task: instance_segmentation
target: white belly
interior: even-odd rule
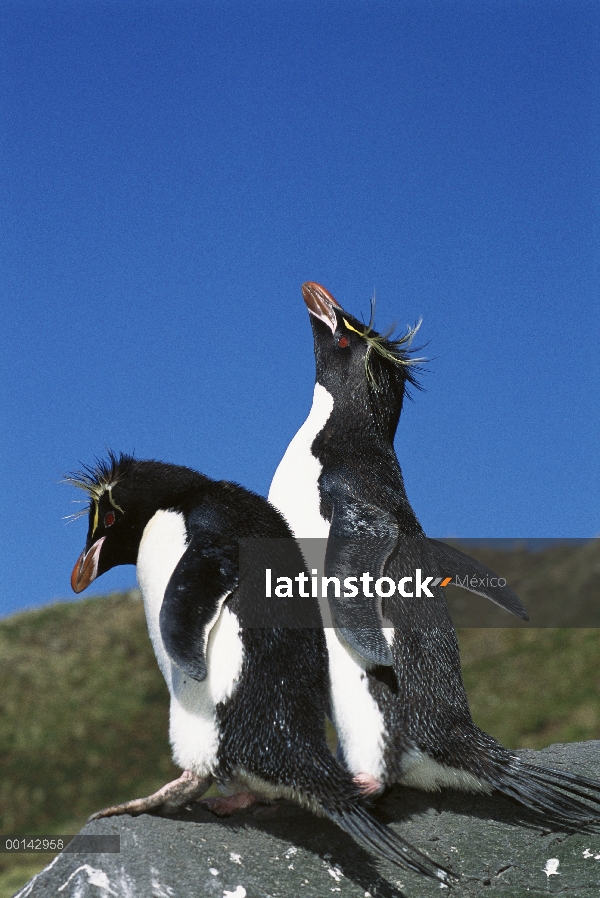
[[[285,517],[296,538],[327,538],[329,530],[329,523],[321,517],[318,481],[322,468],[321,463],[311,454],[311,446],[318,433],[322,430],[330,415],[333,408],[333,399],[330,393],[319,384],[315,384],[313,403],[308,417],[290,443],[275,473],[269,492],[268,499]]]
[[[383,715],[369,690],[365,663],[347,646],[341,643],[334,629],[326,628],[325,633],[329,657],[329,666],[333,722],[349,769],[352,774],[367,774],[378,781],[383,776],[384,720]]]
[[[170,738],[175,763],[200,775],[210,772],[214,767],[218,745],[218,733],[215,716],[215,705],[230,696],[240,675],[243,655],[239,624],[236,617],[227,608],[223,608],[209,635],[206,653],[208,676],[202,684],[187,676],[169,659],[160,635],[159,616],[165,591],[173,571],[186,549],[186,530],[183,516],[177,512],[160,510],[156,513],[145,528],[138,555],[137,574],[144,601],[148,628],[155,654],[171,695],[170,724]]]
[[[382,775],[382,759],[384,723],[382,714],[370,693],[364,663],[338,638],[334,629],[326,626],[325,633],[328,648],[333,721],[349,767],[353,774],[366,773],[377,779]],[[330,523],[320,516],[318,482],[322,467],[311,451],[312,443],[327,421],[333,408],[333,398],[325,388],[316,383],[310,414],[289,445],[276,471],[269,493],[269,501],[283,514],[297,539],[306,540],[313,538],[328,539]],[[309,568],[318,564],[308,557],[309,545],[301,543]],[[316,545],[313,549],[316,558],[319,554]],[[386,638],[391,642],[391,634],[386,634]]]

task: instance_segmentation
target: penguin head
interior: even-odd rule
[[[72,517],[88,514],[88,532],[85,547],[74,566],[71,578],[72,589],[77,593],[82,592],[99,576],[117,565],[136,564],[140,544],[145,527],[157,510],[178,508],[183,498],[202,476],[188,469],[153,461],[140,461],[129,455],[109,452],[108,460],[99,460],[95,467],[87,467],[66,477],[65,481],[88,493],[89,503],[85,510]]]
[[[313,331],[316,363],[316,380],[330,392],[335,402],[344,399],[348,402],[361,403],[368,402],[372,407],[393,409],[399,416],[407,385],[420,386],[415,375],[415,366],[426,360],[412,357],[410,346],[421,322],[398,339],[391,339],[391,331],[383,335],[373,329],[373,319],[368,326],[345,311],[328,291],[317,283],[307,282],[302,287],[302,294],[308,310]]]

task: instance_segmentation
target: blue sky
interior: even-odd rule
[[[274,468],[310,406],[314,373],[311,333],[299,286],[308,279],[323,283],[354,315],[368,317],[370,295],[376,290],[380,326],[413,324],[420,316],[430,362],[420,392],[404,411],[396,441],[410,500],[429,535],[468,537],[587,537],[599,534],[599,170],[600,6],[591,2],[424,2],[290,2],[25,2],[0,4],[0,286],[2,294],[2,549],[0,614],[70,596],[69,575],[85,539],[85,523],[63,524],[77,491],[59,483],[60,476],[112,448],[184,464],[266,494]],[[134,584],[134,568],[120,568],[97,581],[96,593]]]

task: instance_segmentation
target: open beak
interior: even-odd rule
[[[77,561],[73,569],[71,577],[71,587],[75,593],[79,593],[85,590],[93,580],[97,577],[99,558],[102,545],[106,537],[102,537],[94,543],[88,551],[83,551]]]
[[[302,294],[306,305],[310,313],[325,323],[335,335],[337,328],[337,319],[334,309],[342,310],[342,308],[328,291],[320,285],[314,282],[308,282],[302,285]]]

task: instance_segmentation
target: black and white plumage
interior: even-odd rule
[[[429,790],[449,787],[484,792],[500,791],[558,825],[581,825],[599,821],[600,783],[560,771],[548,770],[526,764],[473,724],[462,679],[458,644],[442,587],[429,587],[433,598],[383,598],[380,609],[388,624],[375,635],[379,613],[376,599],[366,600],[359,614],[339,600],[329,601],[336,629],[326,629],[331,683],[331,710],[346,766],[368,794],[394,782]],[[302,287],[313,331],[316,362],[316,382],[312,411],[290,444],[273,479],[268,499],[284,514],[296,537],[328,537],[324,574],[341,578],[369,571],[375,578],[385,575],[397,582],[421,568],[425,575],[477,575],[488,581],[494,573],[468,556],[425,535],[408,500],[393,443],[407,385],[415,382],[409,346],[414,330],[399,341],[388,340],[347,313],[323,287],[310,282]],[[527,614],[516,594],[506,587],[484,588],[481,594],[524,619]]]
[[[329,751],[325,738],[327,667],[325,643],[316,601],[305,600],[299,618],[292,601],[265,598],[265,550],[275,575],[298,574],[304,570],[302,555],[280,515],[266,500],[230,482],[216,482],[188,468],[111,454],[108,461],[69,479],[90,494],[89,527],[85,549],[75,565],[71,580],[74,591],[81,592],[98,576],[117,564],[136,564],[152,645],[171,696],[170,735],[174,761],[185,770],[181,777],[151,796],[101,811],[98,816],[159,810],[171,812],[199,798],[213,782],[241,787],[267,799],[286,797],[334,821],[367,850],[416,872],[444,878],[447,872],[374,819],[364,807],[358,787]],[[268,547],[242,570],[239,563],[240,540],[263,539]],[[285,619],[286,625],[267,625]]]

